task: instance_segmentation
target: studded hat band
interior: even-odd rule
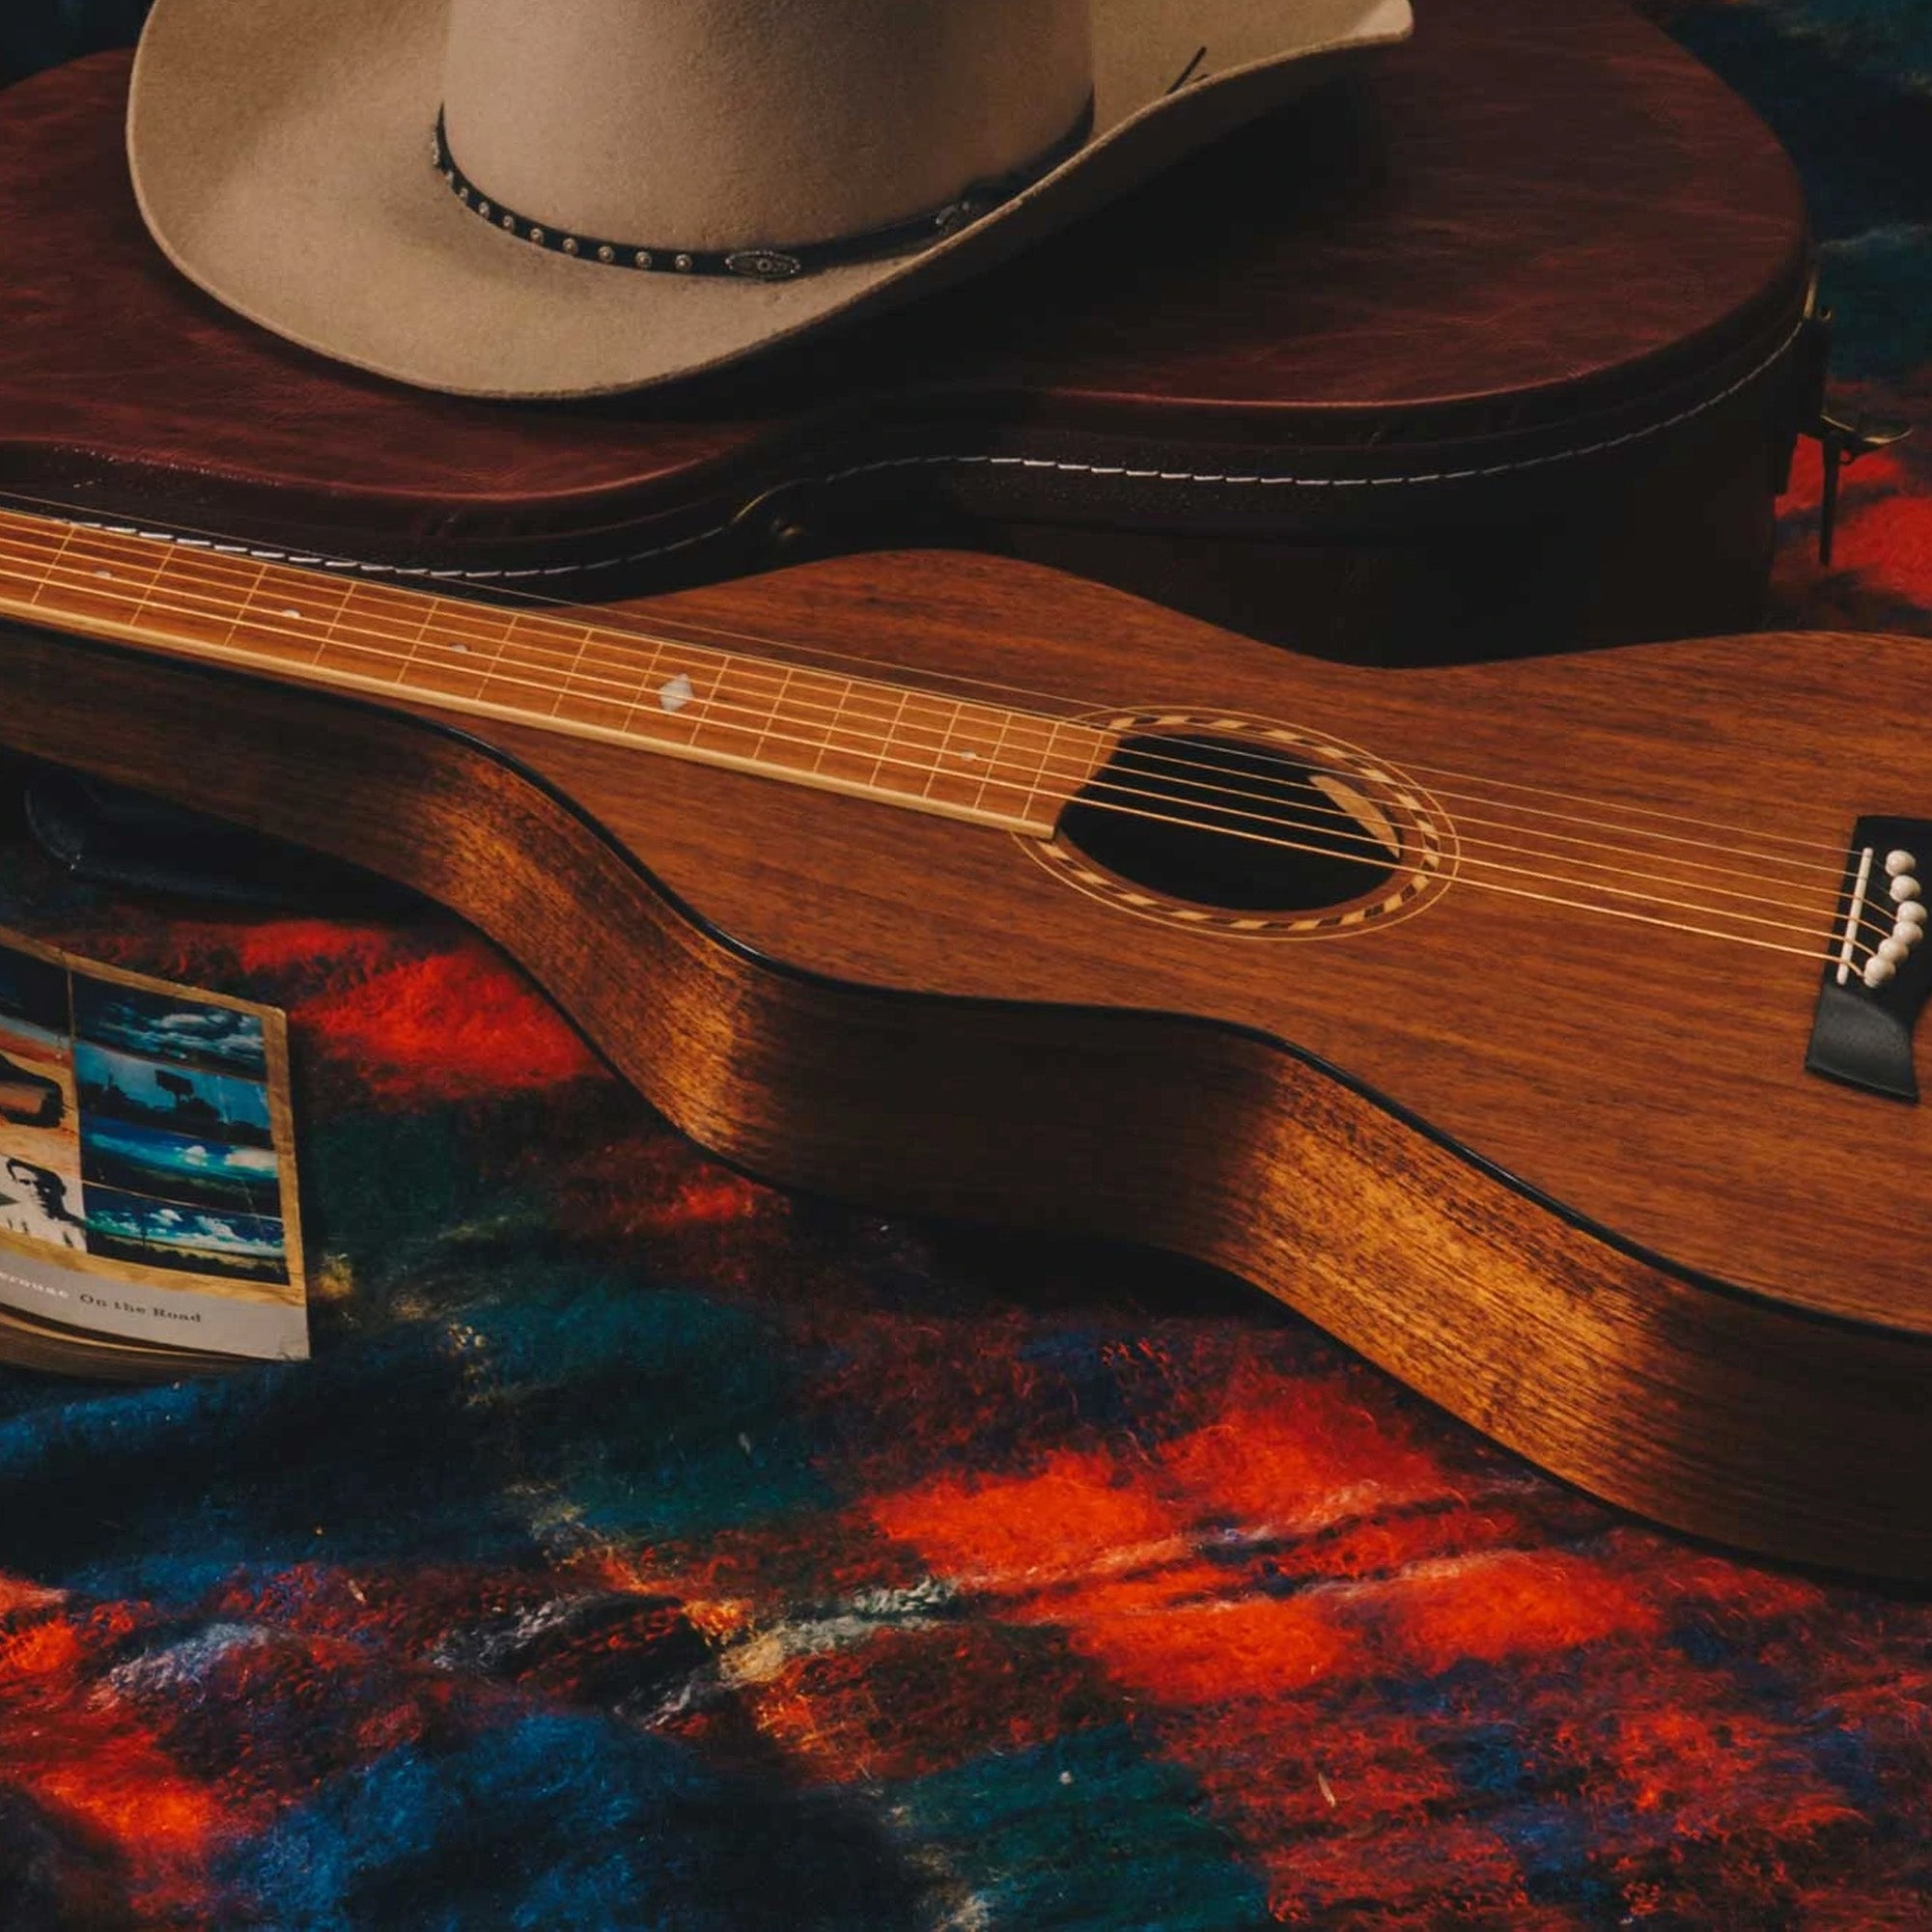
[[[1086,144],[1093,128],[1094,105],[1090,96],[1071,130],[1021,170],[971,184],[942,207],[886,227],[828,241],[784,247],[760,245],[726,251],[685,249],[580,235],[536,221],[489,195],[460,168],[450,150],[443,112],[439,109],[433,141],[434,164],[461,203],[508,236],[549,251],[635,271],[733,277],[765,282],[784,281],[832,266],[897,254],[931,244],[975,221],[1034,183]]]

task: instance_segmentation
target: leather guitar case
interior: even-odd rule
[[[1265,637],[1337,656],[1394,660],[1486,656],[1751,628],[1768,572],[1775,494],[1819,378],[1807,346],[1808,244],[1799,184],[1772,136],[1723,85],[1617,0],[1425,0],[1413,42],[1314,93],[973,285],[700,386],[591,406],[508,406],[413,393],[318,359],[235,319],[177,277],[149,242],[130,199],[120,139],[127,56],[102,55],[10,89],[0,115],[0,488],[137,525],[199,526],[294,555],[312,551],[569,598],[600,598],[764,569],[817,553],[915,542],[967,545],[1052,563]]]

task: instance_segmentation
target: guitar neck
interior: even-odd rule
[[[1059,812],[1107,759],[1115,736],[1077,721],[625,628],[572,607],[542,613],[510,610],[348,574],[258,559],[243,548],[80,527],[55,519],[0,510],[0,617],[314,685],[403,698],[728,768],[1040,838],[1050,837]]]

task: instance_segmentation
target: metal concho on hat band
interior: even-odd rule
[[[563,255],[633,270],[780,282],[828,267],[905,252],[938,240],[976,220],[1037,182],[1086,144],[1092,129],[1095,106],[1090,96],[1072,128],[1036,159],[1008,175],[971,183],[959,196],[932,211],[853,237],[797,246],[754,246],[727,251],[685,249],[584,236],[535,220],[490,197],[462,171],[450,151],[443,111],[439,109],[433,138],[433,162],[460,202],[511,237]]]

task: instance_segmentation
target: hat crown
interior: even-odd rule
[[[444,109],[451,151],[480,192],[555,228],[696,250],[819,242],[858,235],[943,206],[971,183],[1022,169],[1069,132],[1092,92],[1092,57],[1087,0],[451,0],[444,67]]]

